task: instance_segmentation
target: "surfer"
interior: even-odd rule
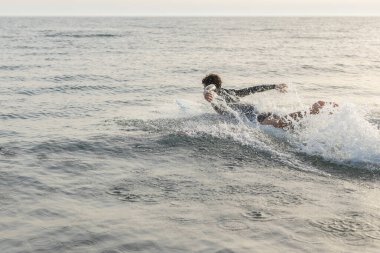
[[[299,120],[308,114],[318,114],[322,108],[327,104],[323,101],[318,101],[311,106],[309,112],[303,111],[295,112],[284,116],[280,116],[270,112],[264,113],[258,112],[254,105],[241,103],[239,98],[256,93],[275,89],[276,90],[283,93],[287,92],[287,85],[283,83],[279,84],[260,85],[242,89],[226,89],[222,88],[222,82],[220,77],[215,74],[209,74],[201,81],[205,88],[204,97],[206,101],[210,102],[215,111],[222,115],[234,116],[234,112],[236,112],[247,117],[250,121],[256,121],[263,125],[271,125],[277,128],[287,129],[292,128],[292,123]],[[333,103],[334,108],[339,105]]]

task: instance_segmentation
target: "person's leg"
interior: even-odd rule
[[[259,122],[263,125],[271,125],[277,128],[287,129],[293,127],[292,123],[295,121],[298,121],[307,115],[307,111],[299,111],[297,112],[291,113],[285,116],[281,117],[277,115],[271,114],[260,121],[259,119]],[[311,114],[319,114],[320,110],[326,105],[326,102],[322,101],[318,101],[311,106],[309,112]],[[337,107],[339,105],[333,102],[328,102],[328,103],[333,105],[333,107]]]
[[[326,102],[322,101],[319,101],[315,103],[311,106],[310,110],[310,114],[318,114],[323,107],[325,106]]]
[[[323,101],[319,101],[315,103],[311,106],[310,110],[310,114],[319,114],[320,110],[327,104],[329,104],[333,106],[334,107],[338,107],[339,105],[334,102],[327,102]]]
[[[258,121],[263,125],[272,125],[273,127],[280,128],[287,128],[292,126],[292,122],[288,119],[287,120],[287,116],[283,117],[281,117],[277,115],[272,114],[261,121]]]

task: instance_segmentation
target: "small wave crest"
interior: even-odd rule
[[[120,35],[108,33],[82,33],[64,32],[61,32],[57,33],[53,33],[47,34],[44,36],[49,37],[61,37],[78,38],[101,38],[116,37],[120,36]]]
[[[42,80],[46,81],[59,83],[67,81],[75,81],[79,82],[86,81],[92,81],[96,82],[103,81],[109,81],[107,82],[114,81],[118,81],[116,80],[110,76],[104,75],[93,75],[79,74],[77,75],[62,75],[50,76],[42,78]]]

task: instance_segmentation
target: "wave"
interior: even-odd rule
[[[0,65],[0,70],[11,71],[26,70],[34,68],[38,68],[49,67],[49,65],[45,66],[39,65]]]
[[[37,79],[39,80],[57,83],[61,85],[54,86],[29,88],[20,88],[16,87],[11,89],[17,94],[30,95],[37,95],[47,93],[74,93],[82,91],[84,92],[97,91],[99,90],[111,92],[116,92],[118,88],[114,85],[101,85],[96,83],[100,82],[109,83],[121,82],[124,80],[118,80],[113,78],[109,76],[99,75],[61,75],[57,76],[53,76],[41,78]],[[95,84],[77,84],[80,83],[87,83],[92,82]],[[61,84],[63,83],[71,83],[69,84]]]
[[[49,37],[61,37],[78,38],[104,38],[115,37],[119,37],[121,36],[117,34],[105,33],[71,33],[59,32],[61,33],[57,33],[47,34],[44,36]]]
[[[8,65],[1,65],[0,68],[0,70],[11,70],[9,71],[19,70],[23,69],[23,66],[19,65],[12,65],[14,66]]]
[[[301,124],[298,131],[291,135],[291,141],[300,151],[308,154],[320,156],[327,160],[345,164],[361,165],[368,164],[367,168],[380,168],[380,132],[377,126],[369,122],[365,117],[366,113],[352,104],[347,104],[330,114],[330,110],[323,111],[319,114],[312,117],[307,117]]]
[[[346,36],[334,36],[336,37],[328,36],[293,36],[289,38],[293,39],[310,40],[339,40],[348,39],[352,39],[352,37]]]
[[[129,143],[130,139],[116,138],[106,138],[101,136],[97,136],[87,140],[75,139],[66,139],[68,138],[45,141],[33,146],[28,151],[33,154],[49,154],[56,153],[54,154],[65,153],[75,153],[99,155],[108,155],[112,157],[120,157],[131,156],[131,149],[127,147]]]
[[[331,166],[335,169],[352,169],[380,171],[380,132],[377,126],[366,119],[367,114],[351,104],[340,105],[339,109],[326,107],[319,115],[312,115],[295,124],[294,131],[285,131],[268,126],[264,126],[244,120],[227,119],[218,115],[204,113],[199,105],[193,103],[177,102],[179,112],[177,117],[172,119],[164,118],[153,120],[126,120],[118,119],[114,121],[125,131],[134,131],[159,132],[168,136],[173,135],[166,143],[182,141],[179,136],[183,135],[188,138],[199,139],[205,142],[209,141],[218,145],[219,151],[225,148],[221,145],[227,145],[227,149],[234,148],[226,143],[230,142],[250,149],[253,155],[260,153],[272,160],[296,169],[317,172],[328,171]],[[194,143],[190,141],[188,145],[198,145],[202,142]],[[224,140],[224,142],[215,143],[215,139]],[[204,147],[208,149],[213,149],[209,146]]]
[[[115,79],[109,76],[105,75],[93,75],[80,74],[76,75],[62,75],[50,76],[42,78],[42,80],[54,82],[72,81],[115,81]]]
[[[28,95],[30,96],[34,95],[38,95],[46,93],[76,93],[81,91],[86,92],[96,91],[101,90],[112,92],[114,92],[115,87],[102,85],[60,85],[62,86],[52,87],[45,87],[29,89],[22,89],[17,92],[17,94]]]
[[[311,65],[302,65],[301,68],[306,70],[317,71],[319,73],[324,73],[328,72],[337,73],[346,73],[345,67],[337,65],[329,67],[319,67]]]

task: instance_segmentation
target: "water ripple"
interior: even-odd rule
[[[370,240],[380,240],[380,228],[379,217],[373,217],[370,215],[363,213],[345,213],[339,218],[330,218],[313,221],[309,224],[319,229],[328,236],[336,238],[344,241],[345,243],[355,245],[363,245],[367,244]]]

